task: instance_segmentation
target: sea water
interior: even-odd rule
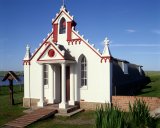
[[[19,76],[20,81],[13,80],[13,85],[17,85],[24,84],[24,76]],[[0,76],[0,86],[5,86],[9,85],[9,81],[8,80],[4,81],[2,81],[3,77]]]

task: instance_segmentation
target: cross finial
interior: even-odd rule
[[[109,45],[109,41],[110,42],[107,37],[106,37],[104,41],[105,46],[106,45]]]
[[[102,55],[105,56],[111,56],[110,50],[109,47],[109,39],[106,37],[104,41],[104,49]]]
[[[65,0],[62,0],[63,6],[65,6]]]

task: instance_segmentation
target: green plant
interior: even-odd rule
[[[102,128],[102,124],[104,112],[103,106],[101,104],[101,106],[96,108],[96,113],[95,111],[96,117],[96,121],[95,119],[96,124],[96,128]]]
[[[108,104],[105,104],[104,108],[102,105],[99,107],[97,107],[96,112],[96,128],[127,128],[128,126],[128,125],[124,119],[124,112],[120,111],[117,107],[114,107]]]
[[[137,98],[133,105],[132,106],[129,102],[129,112],[131,117],[135,124],[141,128],[146,128],[144,127],[149,126],[152,121],[151,120],[151,119],[148,106],[146,104],[143,100],[138,99],[138,101]]]

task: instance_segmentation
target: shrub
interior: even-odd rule
[[[96,128],[127,128],[127,124],[124,119],[124,113],[120,111],[117,107],[114,107],[108,104],[105,104],[104,108],[102,105],[99,107],[97,107],[96,112]]]
[[[142,100],[136,100],[132,106],[129,102],[129,112],[126,112],[126,113],[120,110],[119,108],[111,106],[112,105],[106,104],[103,106],[97,107],[96,112],[95,111],[96,118],[95,122],[96,128],[156,128],[157,119],[154,118],[150,116],[149,109],[145,102]]]
[[[148,126],[149,126],[151,119],[148,106],[147,107],[146,103],[142,100],[139,99],[135,101],[132,107],[130,103],[129,104],[129,112],[131,116],[131,117],[135,124],[141,128]]]

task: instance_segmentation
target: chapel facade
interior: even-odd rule
[[[85,39],[83,35],[80,35],[78,31],[76,31],[76,22],[74,21],[74,17],[70,15],[70,14],[64,6],[62,6],[59,13],[57,13],[55,19],[52,19],[52,30],[35,51],[32,55],[30,52],[30,48],[28,45],[26,48],[26,54],[23,61],[24,67],[24,90],[23,107],[29,107],[34,106],[43,107],[48,104],[59,104],[59,108],[66,109],[70,105],[74,105],[77,103],[81,103],[85,104],[90,103],[96,104],[97,103],[112,103],[112,88],[114,88],[114,79],[117,78],[112,75],[116,72],[112,67],[117,67],[116,64],[121,63],[119,66],[121,70],[124,75],[129,73],[128,69],[130,66],[129,62],[117,59],[112,56],[109,47],[109,40],[106,38],[104,41],[104,49],[102,53],[98,50]],[[139,74],[139,76],[142,76],[142,66],[137,65],[136,70]]]

